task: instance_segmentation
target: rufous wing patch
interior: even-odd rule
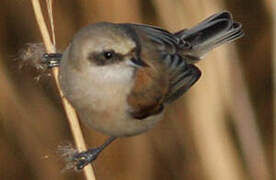
[[[167,92],[167,85],[165,80],[166,79],[162,77],[161,73],[153,70],[149,67],[145,68],[141,68],[136,71],[135,82],[135,84],[129,96],[128,97],[128,103],[131,108],[130,113],[134,118],[139,119],[143,119],[151,115],[154,115],[160,113],[163,109],[163,103],[165,96]]]

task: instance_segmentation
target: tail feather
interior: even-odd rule
[[[199,59],[212,49],[225,43],[233,41],[243,36],[245,34],[242,30],[242,26],[239,22],[234,22],[230,13],[228,12],[220,12],[222,13],[215,14],[206,19],[199,24],[194,27],[190,29],[185,29],[174,34],[186,44],[188,43],[190,48],[182,51],[184,56],[194,57],[194,60]]]

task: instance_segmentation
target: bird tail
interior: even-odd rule
[[[191,57],[191,59],[197,61],[208,52],[214,48],[219,46],[225,43],[230,42],[242,37],[245,34],[242,30],[242,26],[240,23],[233,21],[232,16],[229,12],[223,12],[215,14],[204,20],[196,26],[189,29],[185,29],[175,33],[174,35],[180,39],[180,47],[183,43],[183,55]]]

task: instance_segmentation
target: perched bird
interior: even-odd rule
[[[194,64],[200,60],[207,52],[216,47],[225,43],[238,39],[244,35],[241,24],[233,21],[231,14],[228,12],[223,12],[213,15],[194,27],[174,33],[169,32],[161,28],[148,25],[123,23],[117,24],[106,22],[102,22],[90,25],[80,30],[74,37],[72,41],[63,54],[46,54],[45,58],[49,60],[49,66],[59,66],[59,79],[62,90],[65,96],[71,103],[76,110],[81,121],[92,128],[112,137],[101,146],[84,152],[78,153],[73,156],[77,169],[81,169],[96,158],[99,153],[109,144],[118,137],[124,137],[136,135],[145,132],[154,126],[157,122],[161,120],[165,108],[171,103],[182,96],[201,76],[201,72]],[[58,58],[62,58],[59,64]]]

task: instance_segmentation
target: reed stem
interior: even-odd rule
[[[64,96],[62,90],[60,89],[60,85],[58,79],[58,68],[56,67],[52,69],[52,73],[56,83],[58,91],[60,95],[66,115],[69,123],[74,140],[76,147],[79,152],[87,150],[82,132],[80,126],[78,118],[75,110]],[[41,33],[46,50],[47,53],[55,53],[56,51],[55,47],[52,42],[51,40],[49,31],[46,25],[44,17],[41,10],[41,6],[39,0],[31,0],[35,16]],[[87,180],[96,180],[95,175],[92,166],[90,165],[92,164],[88,165],[84,168],[84,173]],[[53,11],[48,11],[51,12]]]

